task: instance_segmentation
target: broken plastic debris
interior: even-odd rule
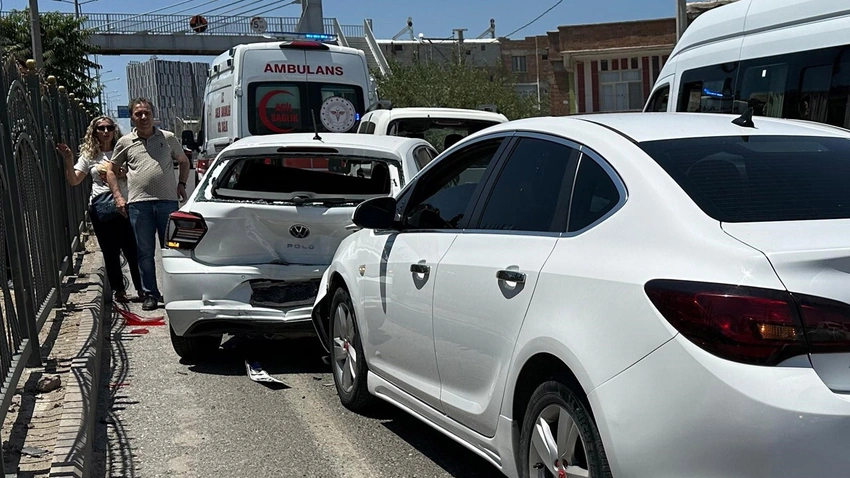
[[[134,329],[129,332],[131,334],[136,334],[141,335],[150,333],[148,332],[150,331],[146,328],[137,328],[139,329]]]
[[[115,309],[125,320],[127,326],[165,326],[165,320],[164,316],[148,317],[142,317],[128,310],[123,309],[115,305]]]
[[[264,370],[259,362],[249,363],[246,359],[245,364],[248,375],[251,380],[259,383],[276,385],[288,388],[284,382],[271,376]]]
[[[23,447],[20,452],[23,455],[38,458],[42,457],[49,453],[47,450],[42,449],[34,447]]]

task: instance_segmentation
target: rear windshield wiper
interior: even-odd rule
[[[357,202],[361,201],[357,199],[339,198],[313,198],[302,196],[296,196],[291,199],[291,202],[297,205],[314,204],[345,204]]]

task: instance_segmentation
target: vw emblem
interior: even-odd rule
[[[299,224],[295,224],[289,228],[290,234],[296,238],[302,239],[308,237],[310,233],[309,229],[305,225]]]

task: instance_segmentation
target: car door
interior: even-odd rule
[[[439,384],[433,335],[432,316],[434,277],[438,263],[467,222],[473,208],[473,203],[505,141],[505,135],[484,139],[468,146],[430,168],[398,198],[397,220],[400,230],[374,232],[374,249],[366,256],[370,259],[363,266],[364,331],[362,331],[364,352],[369,359],[370,370],[432,407],[440,409]]]
[[[567,141],[540,135],[518,135],[503,166],[483,195],[469,229],[456,238],[438,266],[434,296],[434,333],[438,369],[441,380],[441,404],[446,415],[487,437],[494,436],[512,353],[541,269],[555,246],[560,233],[565,230],[571,185],[579,155],[577,146]]]

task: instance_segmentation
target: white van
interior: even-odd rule
[[[221,54],[213,61],[204,94],[204,111],[197,146],[201,151],[196,165],[200,177],[217,154],[234,141],[246,136],[296,132],[354,132],[365,109],[377,100],[375,83],[370,75],[364,53],[360,50],[335,45],[335,36],[320,34],[286,34],[276,41],[238,45]]]
[[[845,0],[740,0],[734,3],[716,8],[701,15],[688,27],[660,73],[644,111],[670,111],[732,113],[739,114],[752,107],[756,115],[810,120],[850,128],[850,4]]]

